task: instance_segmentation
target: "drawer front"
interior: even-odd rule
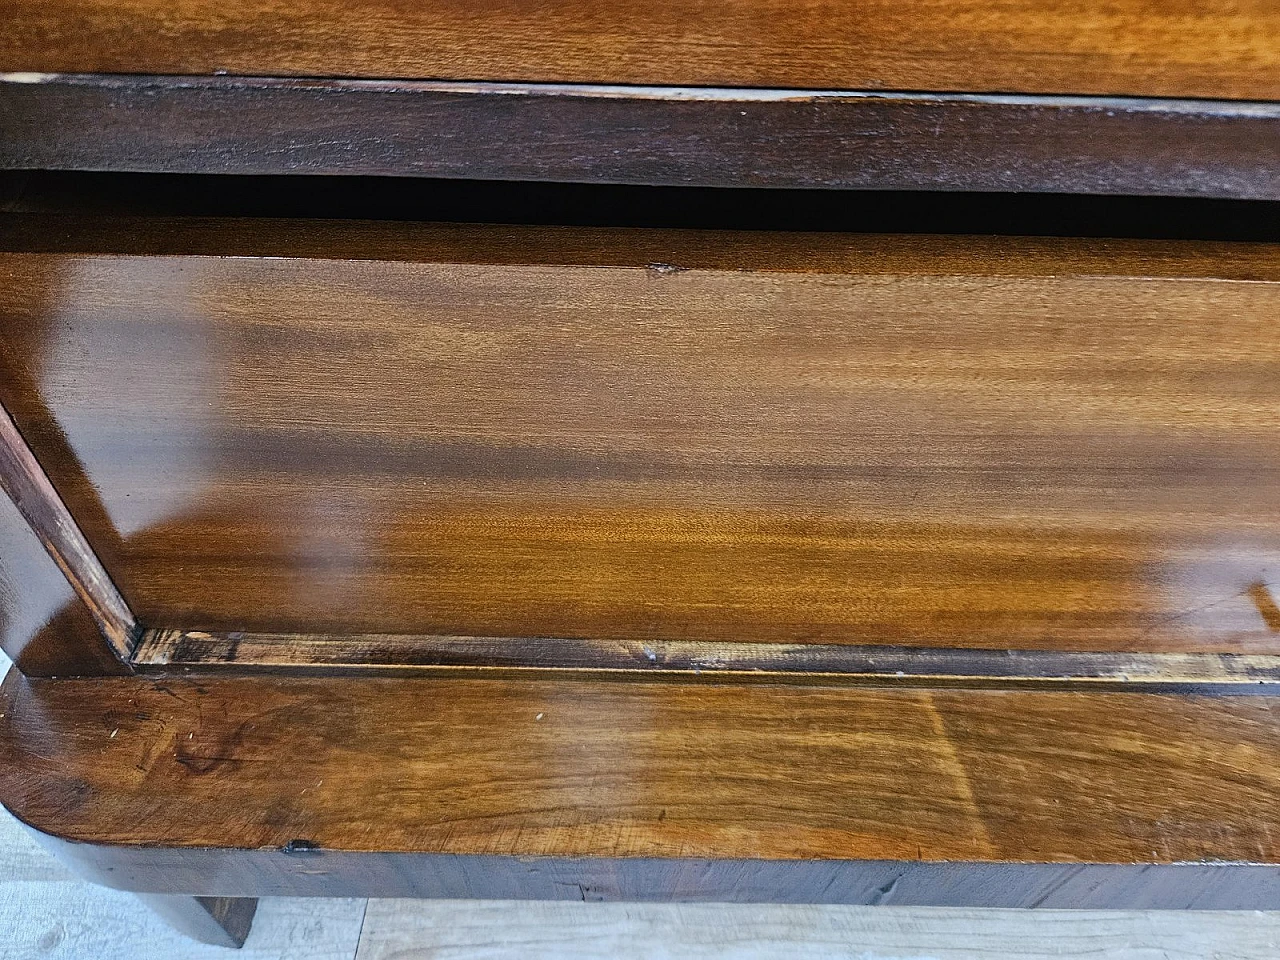
[[[222,630],[414,633],[469,637],[732,641],[1114,651],[1280,653],[1280,337],[1280,251],[1264,245],[900,238],[235,222],[173,228],[104,222],[96,239],[70,239],[37,217],[8,218],[0,260],[0,395],[137,616],[146,626]]]

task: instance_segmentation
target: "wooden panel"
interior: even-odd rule
[[[120,220],[112,257],[92,228],[59,241],[60,223],[16,217],[0,267],[0,341],[7,370],[0,392],[143,624],[194,629],[660,640],[812,642],[1055,649],[1276,652],[1280,541],[1280,344],[1271,333],[1280,299],[1274,246],[356,225],[150,224]],[[96,254],[22,252],[83,246]],[[178,256],[184,248],[242,256]]]
[[[0,489],[16,508],[66,579],[77,597],[87,608],[111,652],[120,660],[126,660],[132,651],[138,629],[133,616],[120,596],[41,466],[6,411],[0,406]]]
[[[60,676],[127,672],[127,668],[115,658],[90,614],[10,500],[0,492],[0,646],[28,675]],[[8,665],[0,662],[0,670]]]
[[[5,410],[0,395],[0,646],[24,673],[37,676],[121,674],[130,672],[122,660],[131,647],[131,616],[85,542],[83,536]],[[27,365],[13,361],[16,343],[0,333],[0,394],[25,394],[31,399],[27,411],[29,422],[42,425],[44,434],[56,450],[64,472],[80,473],[74,457],[68,454],[57,424],[49,419]],[[35,299],[44,295],[40,283],[26,292]],[[115,636],[117,646],[113,647],[108,635]]]
[[[1218,101],[904,94],[856,94],[813,91],[651,88],[422,82],[304,81],[233,77],[43,76],[0,79],[6,136],[0,139],[0,167],[202,173],[395,175],[673,185],[1025,191],[1280,199],[1280,105]]]
[[[1280,14],[1271,0],[1202,0],[1172,4],[1158,0],[1011,0],[998,6],[973,0],[820,0],[799,7],[785,0],[742,0],[726,6],[686,0],[477,4],[461,0],[416,4],[371,0],[356,6],[338,0],[36,0],[3,0],[6,30],[0,40],[0,63],[16,71],[324,76],[841,89],[1070,93],[1280,99]]]
[[[752,888],[750,861],[955,861],[959,864],[1169,865],[1166,880],[1185,862],[1278,863],[1280,802],[1280,706],[1274,698],[1034,692],[884,690],[721,684],[468,680],[208,678],[147,682],[132,678],[42,681],[11,675],[0,698],[0,800],[25,822],[67,840],[99,845],[150,848],[152,875],[183,862],[173,851],[215,848],[258,852],[263,873],[312,873],[312,892],[346,881],[350,892],[375,893],[359,886],[358,853],[465,855],[442,885],[484,876],[483,858],[520,857],[535,874],[539,859],[602,858],[603,868],[630,859],[668,894],[696,898],[712,893],[681,861],[714,860],[737,873],[738,896]],[[817,892],[806,885],[777,899],[857,896],[856,889]],[[191,878],[168,889],[204,893],[218,878]],[[469,896],[504,895],[481,881]]]

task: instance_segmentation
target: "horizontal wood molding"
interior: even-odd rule
[[[1161,0],[1010,0],[996,5],[978,0],[822,0],[799,7],[788,0],[736,0],[731,4],[708,4],[701,0],[615,0],[587,3],[552,0],[535,4],[436,0],[428,4],[367,0],[357,5],[327,0],[4,0],[6,29],[0,36],[0,64],[13,71],[362,77],[645,85],[1099,94],[1238,99],[1280,99],[1280,14],[1271,0],[1201,0],[1173,5]]]
[[[21,513],[6,494],[0,494],[0,648],[25,674],[39,676],[75,676],[129,673],[129,667],[115,656],[91,615]]]
[[[86,879],[117,889],[163,893],[177,889],[233,898],[249,890],[260,896],[520,900],[635,903],[639,902],[811,904],[1120,910],[1124,909],[1273,910],[1280,893],[1280,866],[1228,862],[1192,862],[1176,864],[872,861],[852,859],[788,860],[675,857],[547,857],[443,854],[309,849],[227,849],[178,847],[174,845],[100,845],[42,837],[44,847]]]
[[[1014,191],[1280,199],[1280,104],[1208,100],[855,92],[835,90],[749,89],[204,77],[0,74],[0,107],[5,119],[0,168],[256,174],[347,174],[672,185]]]
[[[164,215],[91,211],[76,214],[59,205],[55,210],[0,214],[0,254],[57,254],[44,259],[52,266],[91,257],[126,256],[140,258],[238,258],[336,261],[341,269],[358,262],[405,264],[449,264],[501,267],[586,267],[643,270],[657,278],[697,271],[776,275],[798,282],[802,277],[852,275],[893,279],[906,276],[1047,279],[1065,276],[1107,278],[1128,282],[1159,279],[1280,283],[1280,242],[1108,237],[917,234],[805,231],[431,222],[327,218]]]
[[[212,895],[568,896],[577,899],[766,899],[861,902],[934,902],[1082,906],[1100,883],[1109,886],[1110,905],[1257,906],[1264,892],[1277,890],[1280,735],[1274,698],[1056,691],[912,690],[733,683],[624,683],[608,681],[231,677],[41,681],[11,675],[0,695],[0,800],[29,825],[68,841],[81,864],[116,886]],[[162,804],[164,818],[140,814]]]
[[[554,638],[220,633],[180,630],[147,630],[136,648],[132,663],[145,672],[167,674],[202,672],[322,674],[330,676],[464,674],[490,678],[578,675],[587,678],[703,680],[973,688],[1095,689],[1129,693],[1156,691],[1261,694],[1280,694],[1280,655],[1064,652],[1048,650],[996,650],[815,644],[705,643],[682,641],[616,642]]]
[[[17,508],[99,627],[107,645],[118,660],[128,661],[139,631],[133,615],[70,513],[4,407],[0,403],[0,487]],[[14,584],[18,591],[37,589],[35,584]],[[23,666],[24,658],[18,657],[19,667]]]

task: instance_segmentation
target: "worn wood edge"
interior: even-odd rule
[[[1280,120],[1280,102],[1270,101],[1124,96],[941,92],[781,88],[721,87],[478,81],[282,77],[227,75],[110,74],[0,71],[0,83],[29,85],[60,84],[131,90],[152,87],[171,89],[260,89],[475,94],[502,96],[562,96],[632,100],[744,102],[809,102],[814,100],[978,103],[1033,107],[1048,106],[1084,107],[1093,109],[1267,117]]]
[[[184,895],[220,897],[312,896],[408,897],[437,899],[588,900],[594,902],[715,902],[1047,908],[1274,909],[1280,900],[1280,864],[1243,860],[1196,860],[1164,863],[833,859],[764,859],[622,856],[616,857],[472,854],[322,848],[299,839],[279,847],[218,847],[89,840],[59,833],[56,825],[39,825],[25,818],[21,807],[4,805],[39,846],[79,876],[110,888],[137,893],[170,893],[180,889]]]
[[[136,619],[41,466],[6,410],[0,404],[0,487],[9,497],[69,583],[79,600],[85,604],[114,655],[123,663],[129,662],[139,635]]]
[[[325,635],[152,629],[144,631],[131,659],[136,669],[151,673],[182,672],[291,673],[313,675],[452,675],[466,672],[489,676],[578,676],[592,679],[763,682],[996,689],[1087,689],[1115,691],[1256,694],[1280,694],[1280,655],[1210,653],[1080,652],[1025,649],[915,648],[886,645],[719,643],[692,641],[617,641],[564,638],[471,637],[379,634]]]
[[[445,899],[569,900],[596,902],[700,902],[999,907],[1062,909],[1275,909],[1280,899],[1280,865],[1242,861],[1200,861],[1169,863],[1050,863],[1025,861],[769,860],[639,857],[517,856],[319,849],[299,843],[279,848],[219,848],[89,842],[64,838],[21,820],[20,811],[13,812],[40,846],[78,875],[103,886],[135,893],[181,893],[193,896],[230,897],[298,896]]]
[[[1043,237],[925,234],[876,234],[641,227],[595,227],[312,219],[135,215],[38,211],[0,213],[0,256],[126,256],[278,258],[398,263],[443,263],[503,266],[558,266],[649,270],[657,279],[690,270],[765,273],[962,276],[1183,280],[1264,283],[1280,282],[1280,244],[1256,241]]]
[[[1206,851],[1194,857],[1161,856],[1156,846],[1121,853],[1103,841],[1076,855],[1019,856],[1020,845],[985,856],[931,856],[920,847],[893,859],[857,856],[857,846],[827,847],[822,855],[728,856],[672,848],[663,855],[629,847],[533,852],[537,844],[488,852],[453,852],[404,837],[387,847],[359,831],[347,836],[312,832],[302,819],[262,834],[253,815],[245,832],[233,826],[225,844],[203,831],[194,843],[162,816],[155,824],[161,834],[107,824],[104,833],[61,815],[66,807],[42,797],[44,776],[67,787],[67,771],[57,766],[56,753],[26,773],[0,776],[0,797],[35,833],[35,839],[86,877],[123,889],[216,896],[337,895],[586,899],[578,884],[597,892],[593,899],[644,899],[770,901],[782,895],[797,902],[861,902],[875,887],[857,888],[869,871],[879,871],[880,895],[907,895],[917,882],[933,888],[898,902],[947,903],[947,886],[992,883],[998,888],[963,892],[961,903],[1020,906],[1118,905],[1140,895],[1149,906],[1241,908],[1280,902],[1280,863],[1257,846],[1251,856],[1212,856],[1212,847],[1182,846]],[[137,677],[120,681],[82,681],[78,698],[92,698],[98,685],[127,712],[145,690],[150,701],[173,699],[193,719],[255,681],[214,689],[193,681],[155,684]],[[4,685],[12,710],[0,733],[10,743],[29,739],[51,720],[53,683],[13,676]],[[181,806],[188,777],[166,785],[129,775],[128,804]],[[1197,709],[1197,697],[1161,697],[1184,719]],[[344,762],[359,763],[358,729],[345,736]],[[293,738],[287,727],[267,725],[283,751]],[[380,774],[388,783],[415,776],[410,765]],[[1061,734],[1052,725],[1042,729],[1039,745],[1050,748]],[[1097,888],[1107,882],[1130,886],[1097,898]],[[965,695],[995,699],[1045,695],[974,693]],[[158,738],[143,750],[166,750],[167,737],[157,729]],[[253,756],[269,762],[270,745],[259,742]],[[334,708],[341,709],[343,683],[334,681]],[[75,803],[91,803],[92,789],[75,793]],[[1100,713],[1095,726],[1105,731],[1108,720]],[[892,723],[893,707],[886,702],[884,719]],[[1166,785],[1171,797],[1181,786],[1173,780]],[[250,763],[255,778],[266,768]],[[1243,851],[1247,848],[1228,842],[1225,849]],[[97,762],[82,751],[81,762]],[[27,710],[12,698],[27,699]]]
[[[0,144],[0,167],[206,173],[283,173],[398,175],[679,185],[1022,191],[1280,199],[1280,103],[1165,98],[630,86],[562,84],[25,73],[0,74],[0,104],[6,108],[9,134]],[[364,129],[365,136],[343,135],[335,148],[335,125]],[[1208,124],[1192,134],[1186,124]]]

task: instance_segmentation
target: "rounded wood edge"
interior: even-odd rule
[[[14,674],[0,691],[0,801],[79,875],[122,890],[210,896],[312,895],[912,904],[1260,908],[1280,902],[1280,863],[1267,861],[1266,824],[1249,827],[1276,792],[1265,758],[1277,749],[1270,700],[1087,695],[981,694],[944,693],[726,687],[668,692],[616,684],[587,689],[535,682],[300,680],[32,680]],[[510,762],[515,792],[489,789],[494,766],[511,752],[484,746],[514,717],[523,717],[527,752],[558,761],[549,787],[544,767]],[[590,782],[626,757],[648,758],[630,773],[642,811],[622,783],[557,813],[549,791]],[[1239,739],[1234,758],[1170,795],[1165,780],[1201,776],[1202,762],[1178,757],[1193,735],[1210,738],[1214,756]],[[1120,811],[1077,826],[1091,834],[1083,846],[1062,833],[1096,800],[1091,774],[1135,794],[1109,796]],[[297,787],[307,774],[334,778],[344,810],[304,799]],[[393,781],[409,795],[371,827],[358,813]],[[791,784],[740,800],[760,813],[723,817],[721,804],[755,781]],[[1031,764],[1031,782],[1044,783],[1040,801],[1021,801],[1025,786],[1007,785],[1008,757]],[[902,804],[943,820],[914,839],[896,808]],[[733,832],[747,830],[761,840],[782,828],[794,846],[771,851]],[[622,825],[652,836],[643,844],[598,842]],[[704,756],[706,782],[690,795],[686,757]],[[755,758],[708,748],[708,724]],[[1251,835],[1223,843],[1205,831],[1234,817],[1235,828]],[[401,754],[414,761],[410,779],[375,770]],[[471,840],[442,833],[456,812],[471,823]],[[1257,859],[1177,861],[1195,849],[1204,857],[1256,853]],[[218,836],[272,840],[259,846],[210,844]],[[1150,847],[1137,847],[1122,834],[1151,828]],[[728,831],[717,846],[682,830]],[[943,848],[954,831],[973,833],[978,842]],[[900,860],[858,858],[856,853],[900,849]],[[669,804],[683,825],[673,832],[657,811]],[[802,711],[781,740],[767,729]],[[895,781],[869,791],[857,785],[866,777]],[[729,716],[762,735],[729,731]],[[279,731],[288,733],[285,754],[274,759]],[[508,843],[527,828],[542,841]],[[547,697],[548,723],[533,713]],[[356,755],[369,765],[363,772],[347,765]],[[228,711],[201,698],[224,696]],[[395,825],[406,814],[413,821],[408,833]],[[1058,794],[1071,817],[1054,812]],[[369,740],[368,757],[351,751]]]

